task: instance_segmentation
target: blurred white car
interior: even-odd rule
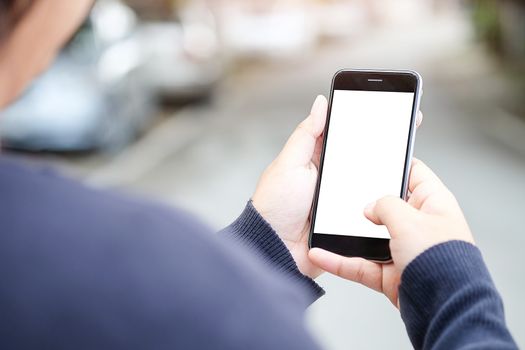
[[[89,19],[65,48],[51,68],[34,82],[21,98],[0,114],[0,137],[3,147],[31,151],[82,151],[98,149],[109,150],[118,150],[131,141],[147,127],[155,113],[158,98],[181,99],[207,97],[221,76],[223,69],[219,58],[216,34],[210,27],[192,21],[184,25],[176,22],[139,24],[134,12],[118,0],[101,0],[96,3]]]
[[[151,104],[141,88],[125,81],[119,81],[109,85],[103,85],[89,69],[83,69],[61,57],[51,69],[38,79],[22,98],[0,114],[0,138],[4,147],[21,150],[40,151],[86,151],[100,148],[107,149],[119,148],[131,140],[142,127],[145,122],[144,118],[151,114]]]
[[[154,23],[150,22],[139,26],[134,36],[138,43],[145,63],[141,68],[141,73],[145,82],[153,91],[155,95],[164,99],[175,100],[199,99],[209,96],[223,75],[224,67],[219,51],[217,36],[213,29],[203,24],[185,24],[178,22],[160,22]]]
[[[0,114],[0,137],[3,147],[31,151],[84,151],[96,149],[116,149],[125,145],[143,130],[153,112],[153,96],[136,73],[141,61],[137,59],[123,71],[121,65],[110,70],[108,65],[101,65],[101,59],[112,47],[101,42],[91,22],[87,22],[79,31],[63,51],[50,69],[37,79],[21,98]]]

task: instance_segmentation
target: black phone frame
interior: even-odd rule
[[[340,235],[324,233],[314,233],[314,228],[323,167],[330,121],[334,90],[386,91],[397,92],[413,92],[414,96],[406,150],[405,161],[400,197],[406,199],[408,188],[408,178],[410,170],[413,141],[416,125],[417,111],[419,104],[421,85],[421,79],[418,73],[411,71],[398,70],[394,71],[351,70],[345,69],[337,72],[333,77],[324,132],[324,140],[319,167],[319,174],[310,216],[311,222],[309,238],[309,248],[318,247],[347,257],[360,257],[370,260],[381,262],[388,262],[392,260],[389,245],[390,239]]]

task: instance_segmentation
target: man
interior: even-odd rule
[[[185,213],[113,193],[97,191],[41,170],[27,168],[4,156],[0,157],[0,270],[3,278],[0,293],[1,324],[0,341],[2,348],[117,348],[312,349],[317,347],[303,325],[304,308],[324,293],[313,280],[324,269],[383,292],[401,311],[411,340],[416,348],[456,348],[461,347],[516,348],[504,322],[502,304],[454,197],[425,165],[416,161],[410,178],[411,197],[408,203],[395,198],[385,198],[367,208],[365,213],[372,222],[386,225],[392,236],[393,264],[381,265],[359,259],[340,257],[315,249],[309,253],[306,242],[327,104],[325,97],[317,97],[309,116],[296,129],[279,155],[263,174],[252,198],[239,218],[218,235],[211,234],[207,228]],[[55,54],[80,24],[91,5],[91,0],[0,0],[0,108],[16,98],[32,79],[51,62]]]

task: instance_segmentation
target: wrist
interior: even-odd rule
[[[229,226],[220,232],[220,235],[228,237],[258,254],[273,268],[298,284],[306,287],[311,293],[315,300],[324,294],[324,290],[313,281],[308,274],[305,274],[298,266],[296,259],[299,256],[294,256],[285,243],[277,234],[272,227],[259,213],[253,205],[251,200],[249,201],[240,217]]]
[[[407,267],[401,277],[401,283],[399,289],[400,306],[401,316],[407,328],[412,342],[416,348],[421,347],[430,329],[438,324],[440,319],[448,317],[444,310],[456,309],[476,301],[480,295],[488,295],[494,293],[494,286],[480,252],[474,245],[466,241],[456,240],[443,243],[433,246],[414,259]]]
[[[478,279],[482,279],[489,275],[479,250],[469,242],[461,241],[448,241],[430,247],[411,261],[401,275],[401,283],[399,287],[399,298],[401,315],[408,327],[423,329],[442,304],[452,295],[466,284],[473,283]],[[406,314],[418,315],[409,319],[405,319]]]
[[[309,220],[305,224],[302,219],[294,222],[290,224],[290,217],[280,214],[276,214],[276,210],[265,210],[265,206],[260,203],[257,195],[254,195],[251,202],[252,206],[278,236],[285,246],[291,255],[301,273],[313,279],[317,278],[324,271],[311,263],[308,257],[308,240],[310,228]]]
[[[310,229],[307,225],[300,234],[301,239],[299,241],[295,241],[283,239],[283,242],[286,246],[293,258],[302,274],[303,274],[313,279],[315,279],[325,272],[310,262],[308,255],[309,249],[308,241]]]

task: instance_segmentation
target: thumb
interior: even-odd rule
[[[318,95],[313,105],[309,116],[303,121],[299,125],[291,135],[283,149],[279,157],[285,160],[287,164],[300,165],[305,165],[309,164],[315,150],[316,142],[321,135],[323,131],[326,118],[327,108],[328,103],[325,97],[321,95]]]
[[[403,226],[412,221],[414,217],[419,216],[420,213],[401,198],[393,196],[388,196],[368,205],[365,209],[364,214],[369,220],[378,225],[385,225],[393,238],[403,231]]]

